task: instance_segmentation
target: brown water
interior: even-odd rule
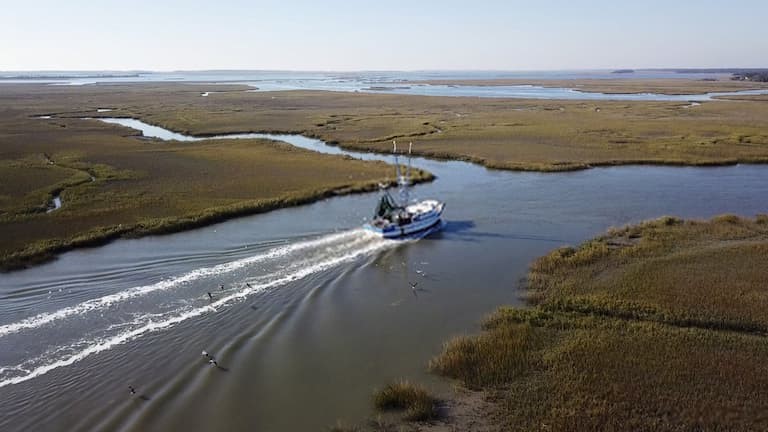
[[[426,363],[451,335],[475,331],[482,316],[500,304],[520,304],[516,287],[531,260],[558,246],[577,243],[614,226],[668,214],[690,217],[707,217],[726,212],[750,215],[767,211],[768,171],[763,165],[711,168],[621,167],[555,174],[492,171],[466,163],[415,159],[414,164],[439,176],[435,183],[414,187],[414,197],[446,200],[445,229],[424,238],[398,242],[374,238],[359,228],[375,204],[376,194],[339,197],[304,206],[239,219],[184,233],[115,242],[103,247],[69,252],[53,263],[0,276],[0,431],[59,430],[195,431],[226,430],[293,431],[320,430],[340,419],[355,423],[370,416],[370,394],[377,385],[402,377],[423,381],[440,392],[447,384],[426,373]],[[304,137],[280,136],[294,144],[335,154],[341,150]],[[204,349],[215,355],[221,368],[210,367],[200,353]],[[130,397],[127,385],[134,385],[142,397]],[[409,281],[419,281],[417,297],[410,291]]]

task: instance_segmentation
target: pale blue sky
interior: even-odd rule
[[[768,1],[651,0],[629,2],[619,0],[573,1],[558,0],[516,1],[471,0],[346,2],[335,0],[240,1],[156,0],[113,1],[57,0],[17,1],[3,0],[0,33],[0,70],[138,70],[255,69],[310,70],[374,70],[475,69],[520,70],[640,68],[657,67],[768,67]]]

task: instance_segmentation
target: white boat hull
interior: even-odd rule
[[[411,222],[403,224],[398,224],[390,223],[385,225],[373,224],[366,224],[364,228],[385,238],[400,238],[431,229],[442,222],[441,217],[445,204],[431,201],[420,203],[412,207],[418,210],[419,206],[424,207],[425,203],[429,203],[430,209],[424,212],[418,212],[414,214]]]

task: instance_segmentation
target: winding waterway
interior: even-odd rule
[[[560,245],[577,243],[614,226],[668,214],[686,217],[708,217],[728,211],[749,216],[768,210],[768,170],[763,166],[749,165],[709,168],[627,166],[554,174],[497,171],[462,162],[445,162],[416,158],[413,164],[437,174],[435,182],[414,187],[413,196],[447,201],[445,229],[422,239],[402,242],[380,240],[358,228],[373,210],[376,194],[337,197],[305,206],[274,211],[177,234],[113,242],[107,246],[68,252],[52,263],[0,276],[0,430],[263,430],[267,431],[320,430],[340,419],[356,423],[370,415],[371,389],[395,378],[412,378],[444,391],[445,384],[425,372],[425,364],[451,335],[477,330],[477,322],[498,304],[520,304],[516,287],[531,260]],[[320,152],[388,160],[387,156],[347,152],[314,139],[293,135],[243,134],[212,139],[272,138]],[[199,140],[129,119],[102,119],[141,130],[145,136],[160,139]],[[215,355],[221,368],[210,367],[201,355],[203,349]],[[410,291],[409,281],[419,281],[417,296]],[[128,384],[136,387],[140,397],[129,397]]]

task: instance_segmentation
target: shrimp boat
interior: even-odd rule
[[[368,230],[380,235],[385,238],[399,238],[426,231],[439,226],[442,224],[441,216],[446,203],[435,200],[427,200],[410,202],[409,196],[411,163],[411,153],[412,143],[409,144],[407,169],[404,176],[398,161],[397,144],[393,141],[397,182],[399,189],[399,201],[389,193],[387,185],[380,185],[382,193],[371,222],[363,226]]]

